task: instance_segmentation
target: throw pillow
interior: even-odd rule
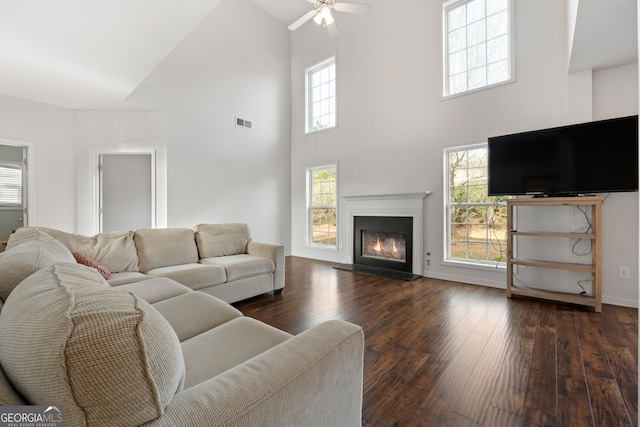
[[[72,254],[78,264],[81,264],[90,267],[94,268],[106,279],[110,279],[111,273],[105,266],[98,262],[89,258],[82,254],[74,252]]]
[[[0,314],[0,362],[6,375],[19,393],[29,402],[54,402],[65,406],[65,425],[139,425],[161,416],[174,395],[183,389],[185,370],[184,361],[179,340],[168,322],[150,305],[133,294],[111,288],[96,271],[74,263],[70,264],[59,263],[35,273],[18,285],[7,300]]]

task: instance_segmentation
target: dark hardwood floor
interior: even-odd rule
[[[507,299],[503,290],[426,278],[408,282],[371,276],[334,269],[331,264],[297,257],[286,257],[286,287],[281,295],[266,295],[235,304],[243,313],[294,334],[330,319],[341,319],[360,325],[365,332],[363,419],[364,426],[596,426],[638,426],[638,310],[605,304],[601,314],[586,308],[519,298]]]

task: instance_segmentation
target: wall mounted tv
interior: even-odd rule
[[[638,191],[638,115],[508,135],[488,138],[488,187],[489,195],[520,195],[529,194],[543,196],[566,196],[598,193]]]

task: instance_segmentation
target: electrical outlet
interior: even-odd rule
[[[618,268],[619,274],[619,278],[622,279],[628,279],[630,278],[629,273],[629,268],[625,267],[620,267]]]

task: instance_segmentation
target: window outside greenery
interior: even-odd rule
[[[308,183],[309,209],[308,219],[309,239],[309,245],[317,245],[335,248],[337,243],[337,166],[320,167],[307,169]]]
[[[308,133],[325,129],[331,128],[336,126],[337,118],[336,105],[337,101],[336,94],[336,66],[335,57],[332,57],[306,70],[307,101],[306,106],[306,132]]]
[[[504,263],[506,259],[506,196],[488,197],[488,152],[486,143],[467,147],[445,150],[447,174],[446,203],[447,210],[446,260],[489,264]]]
[[[444,95],[449,96],[507,81],[512,79],[510,11],[510,0],[452,0],[444,4],[444,38],[445,42],[444,61],[445,76],[444,83]]]

